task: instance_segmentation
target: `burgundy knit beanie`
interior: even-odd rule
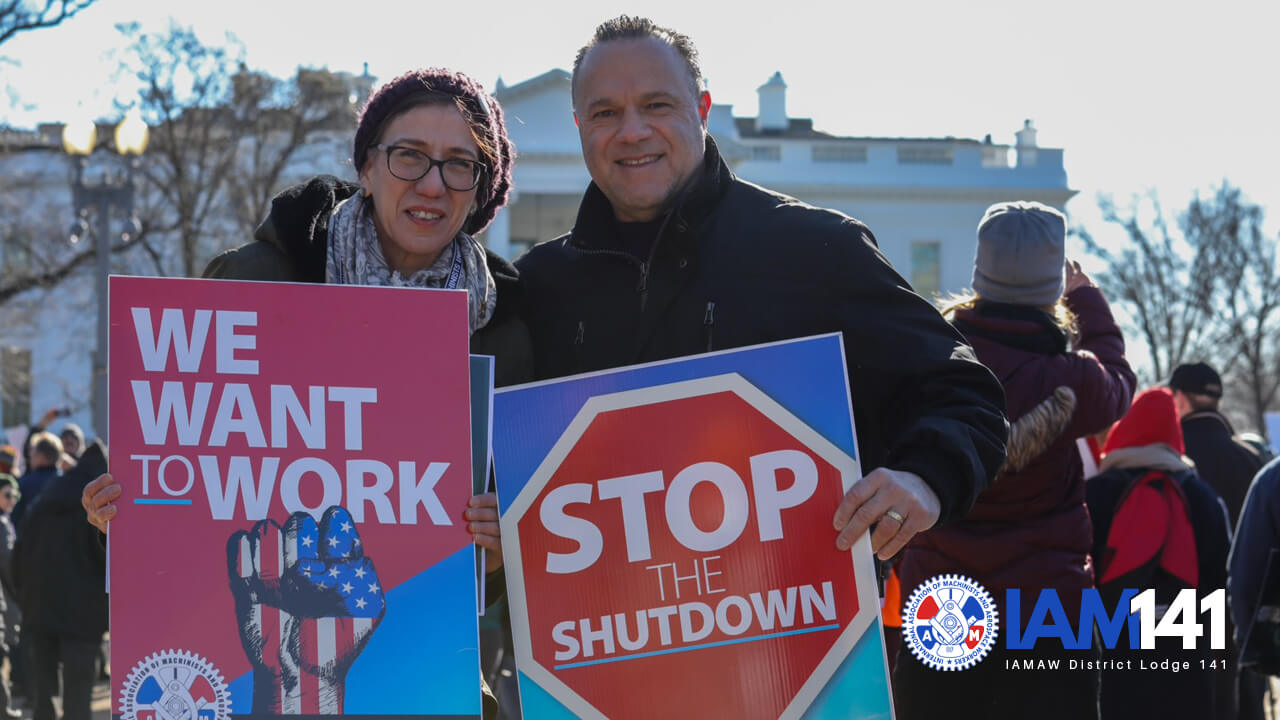
[[[440,68],[424,68],[407,72],[387,82],[372,93],[361,112],[353,144],[353,162],[358,174],[367,159],[369,149],[377,140],[377,135],[391,115],[409,109],[412,105],[402,107],[402,103],[413,96],[425,93],[436,93],[460,99],[466,109],[467,123],[482,140],[481,151],[488,169],[476,191],[476,210],[463,226],[463,230],[470,234],[478,233],[488,226],[500,208],[506,204],[511,186],[511,174],[515,151],[508,137],[501,107],[475,80],[464,74]]]
[[[1112,428],[1107,438],[1103,451],[1104,456],[1117,449],[1163,443],[1171,447],[1180,454],[1185,452],[1183,436],[1171,391],[1164,387],[1154,387],[1137,394],[1127,412]]]

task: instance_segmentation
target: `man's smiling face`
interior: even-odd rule
[[[651,220],[659,216],[699,168],[704,155],[705,119],[711,97],[698,91],[686,65],[675,48],[655,37],[607,41],[592,48],[584,58],[575,81],[574,102],[585,163],[594,181],[610,201],[617,219],[626,222]]]

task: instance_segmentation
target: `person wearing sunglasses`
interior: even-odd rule
[[[499,104],[471,77],[449,70],[432,68],[408,71],[376,89],[363,108],[354,134],[352,159],[358,183],[323,175],[279,192],[252,242],[214,257],[203,277],[263,281],[281,281],[468,290],[471,353],[495,356],[495,383],[504,386],[532,378],[532,352],[527,331],[514,306],[519,296],[519,276],[513,265],[485,248],[473,237],[490,223],[509,197],[514,152]],[[491,584],[501,584],[501,553],[496,496],[490,493],[473,497],[465,518],[476,543],[485,548]],[[104,532],[115,513],[120,487],[108,474],[87,485],[81,498],[90,522]],[[496,702],[486,693],[485,718],[496,716]],[[486,596],[498,598],[503,592],[497,587]]]

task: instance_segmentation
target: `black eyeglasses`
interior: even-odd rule
[[[435,159],[418,150],[404,146],[377,144],[371,146],[386,153],[388,170],[395,177],[408,182],[415,182],[425,176],[436,166],[440,166],[442,182],[449,189],[460,192],[470,190],[476,186],[488,168],[482,163],[464,158],[453,158],[442,160]]]

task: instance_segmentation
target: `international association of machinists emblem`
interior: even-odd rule
[[[127,676],[120,697],[121,720],[227,720],[230,716],[230,695],[223,677],[209,661],[197,654],[187,651],[167,650],[151,654],[139,662]]]
[[[916,588],[905,605],[902,617],[904,642],[920,661],[938,670],[964,670],[982,660],[994,644],[998,623],[998,615],[993,599],[980,584],[963,575],[945,574],[930,578]]]

